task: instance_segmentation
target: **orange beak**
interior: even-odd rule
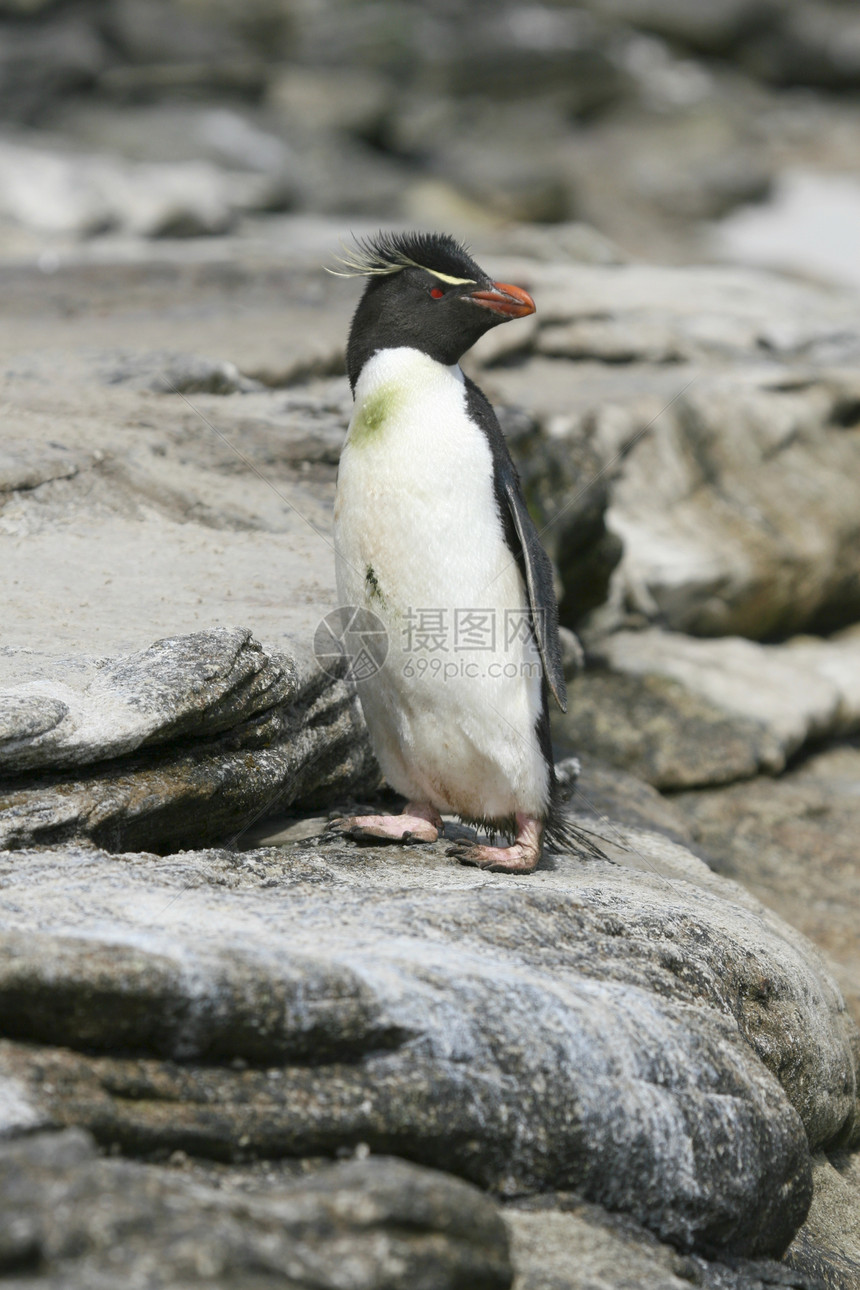
[[[526,291],[514,285],[496,282],[490,290],[476,291],[468,294],[467,298],[501,316],[506,319],[521,318],[536,312],[534,300]]]

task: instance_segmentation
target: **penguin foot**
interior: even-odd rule
[[[329,829],[342,835],[359,841],[379,841],[400,843],[423,842],[435,842],[443,825],[441,817],[431,806],[409,802],[401,815],[376,815],[358,816],[336,819],[330,822]]]
[[[537,867],[541,856],[543,823],[535,818],[518,814],[516,818],[517,834],[514,843],[507,847],[500,847],[464,842],[454,843],[448,850],[448,854],[463,863],[493,872],[530,873]]]

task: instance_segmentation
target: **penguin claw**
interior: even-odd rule
[[[365,842],[406,844],[435,842],[438,838],[438,830],[433,824],[421,818],[408,815],[392,816],[382,815],[368,816],[339,817],[329,822],[328,830],[342,837]]]
[[[451,845],[447,850],[447,855],[458,860],[462,864],[477,867],[488,872],[523,874],[532,872],[536,867],[540,858],[540,852],[517,844],[504,848],[484,846],[473,843],[458,842]]]

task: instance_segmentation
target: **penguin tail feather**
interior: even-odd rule
[[[544,841],[548,848],[557,852],[572,852],[582,858],[599,859],[615,864],[593,839],[595,835],[578,821],[574,821],[564,810],[555,810],[545,826]]]

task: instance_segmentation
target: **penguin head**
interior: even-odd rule
[[[505,321],[533,314],[536,305],[529,294],[516,286],[493,281],[453,237],[443,234],[406,233],[402,234],[381,233],[371,239],[356,239],[356,246],[342,258],[344,276],[363,276],[369,279],[352,320],[347,349],[347,370],[353,390],[366,360],[381,349],[408,346],[419,350],[445,365],[453,365],[489,329]]]

